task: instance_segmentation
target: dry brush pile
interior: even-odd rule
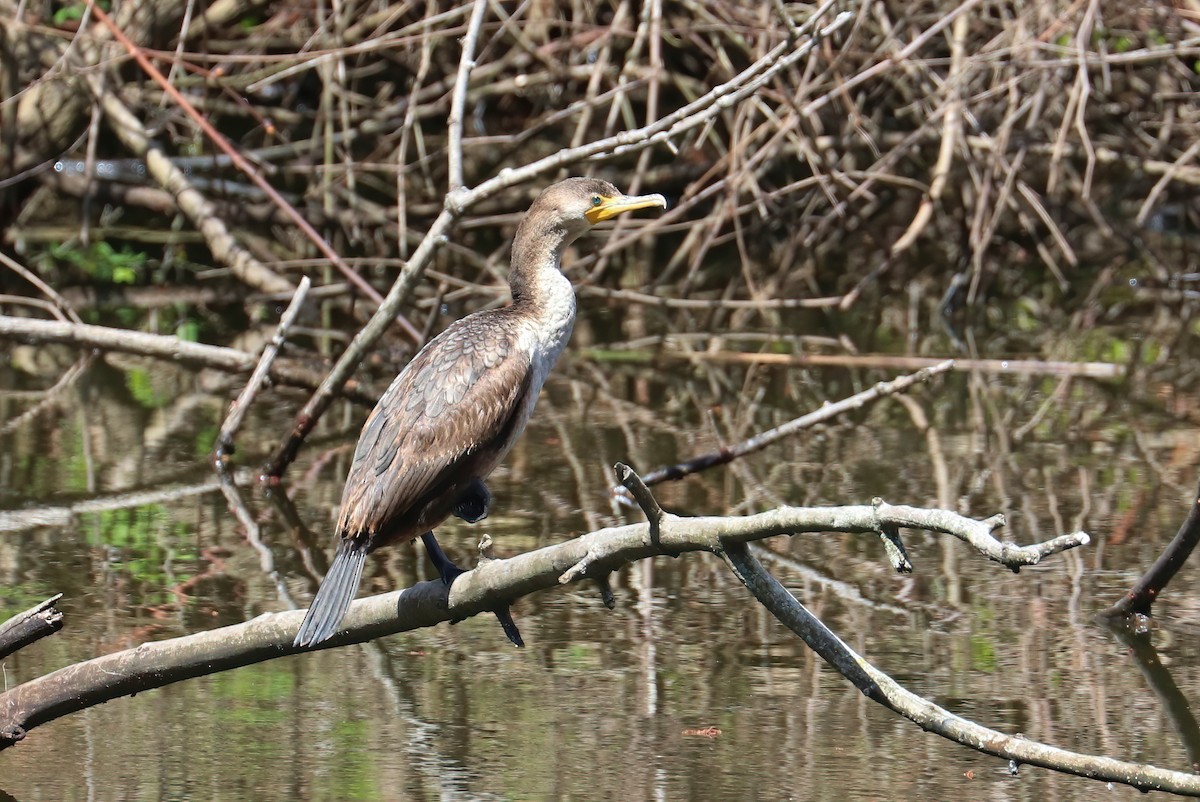
[[[96,262],[143,254],[115,278],[127,284],[201,285],[207,303],[243,302],[246,292],[287,294],[303,272],[312,275],[329,308],[349,327],[384,294],[444,207],[461,147],[461,183],[472,188],[508,169],[659,120],[762,59],[812,17],[818,6],[784,1],[396,3],[368,0],[297,5],[228,0],[205,4],[120,3],[106,26],[90,6],[0,0],[0,221],[4,245],[28,264],[53,267],[54,284],[80,283],[78,249],[109,241]],[[848,21],[747,99],[720,109],[707,123],[627,156],[609,151],[542,174],[463,208],[414,293],[427,310],[470,294],[469,308],[498,298],[514,217],[543,184],[567,173],[600,173],[628,191],[661,191],[675,202],[660,220],[626,222],[600,255],[573,268],[590,293],[617,297],[618,338],[657,332],[642,303],[678,303],[671,330],[795,333],[810,316],[794,313],[795,306],[856,306],[870,317],[897,291],[919,289],[923,317],[942,299],[948,316],[973,315],[988,299],[1025,296],[1072,313],[1077,327],[1144,300],[1127,288],[1131,274],[1182,304],[1187,238],[1173,236],[1197,218],[1200,16],[1195,0],[1131,5],[1107,0],[847,2],[823,6],[825,22],[846,11]],[[273,200],[229,162],[177,99],[148,77],[146,63],[156,69],[282,196]],[[480,14],[457,144],[451,104],[473,13]],[[340,272],[285,211],[290,203],[345,262]],[[438,324],[410,306],[404,311],[418,329]],[[6,276],[8,291],[33,292],[23,281]]]

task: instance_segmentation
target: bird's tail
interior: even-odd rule
[[[312,646],[325,640],[335,633],[358,589],[367,553],[366,539],[352,538],[343,538],[339,541],[333,562],[320,585],[294,640],[294,647]]]

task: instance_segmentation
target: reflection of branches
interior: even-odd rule
[[[998,524],[995,518],[977,521],[947,511],[878,504],[870,506],[817,508],[782,508],[752,516],[680,518],[663,512],[651,525],[639,524],[608,528],[507,559],[486,560],[448,586],[436,579],[406,589],[361,599],[352,604],[339,634],[322,644],[322,648],[358,642],[490,611],[516,598],[583,578],[602,578],[626,564],[652,556],[693,551],[723,551],[731,545],[778,535],[806,532],[886,533],[902,526],[928,529],[959,537],[990,557],[1015,567],[1088,542],[1087,534],[1077,533],[1022,547],[998,542],[989,533]],[[35,726],[120,696],[293,653],[292,640],[303,614],[300,610],[265,615],[239,625],[153,643],[79,663],[17,686],[0,696],[0,749],[13,745]]]
[[[35,507],[13,510],[0,511],[0,532],[15,532],[42,526],[69,526],[79,515],[148,505],[177,500],[218,490],[220,485],[215,478],[194,484],[96,497],[68,505]],[[250,472],[238,472],[235,476],[236,484],[243,485],[249,483],[251,478]]]
[[[1105,612],[1109,617],[1127,617],[1133,615],[1150,616],[1153,602],[1174,576],[1180,570],[1200,539],[1200,488],[1193,495],[1188,515],[1175,536],[1153,564],[1124,597]]]
[[[279,599],[290,609],[295,609],[297,605],[292,598],[282,575],[275,567],[274,555],[269,547],[261,539],[261,528],[250,513],[243,500],[233,477],[222,467],[218,466],[217,471],[220,489],[225,497],[230,510],[245,529],[247,541],[259,556],[261,571],[274,583]]]
[[[0,427],[0,435],[7,434],[20,428],[38,416],[54,408],[60,403],[62,392],[70,386],[85,373],[92,362],[92,354],[81,355],[62,375],[52,387],[38,395],[42,396],[40,401],[22,413],[4,422]],[[10,396],[14,394],[4,394]]]
[[[1148,685],[1160,700],[1162,708],[1176,728],[1194,771],[1200,771],[1200,725],[1192,712],[1191,703],[1175,682],[1170,671],[1162,663],[1147,633],[1136,633],[1119,624],[1110,627],[1111,632],[1132,654]]]
[[[901,377],[890,382],[880,384],[835,403],[827,403],[819,409],[734,445],[722,448],[717,451],[695,457],[685,462],[657,469],[644,475],[643,480],[649,485],[682,478],[705,469],[725,464],[748,454],[758,451],[779,440],[850,411],[856,410],[874,401],[906,390],[952,368],[955,364],[953,360],[948,360],[911,375]],[[620,489],[614,488],[613,492],[622,495]]]
[[[1092,779],[1126,784],[1145,791],[1156,790],[1200,797],[1200,776],[1098,756],[1081,754],[992,730],[960,717],[907,690],[856,653],[805,608],[749,554],[745,544],[731,544],[725,551],[735,571],[755,596],[783,623],[799,635],[815,651],[874,701],[906,717],[926,730],[983,752],[1021,763],[1039,766]]]

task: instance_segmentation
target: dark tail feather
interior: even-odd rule
[[[358,590],[367,552],[365,541],[344,538],[339,541],[334,559],[311,604],[293,643],[294,647],[305,647],[317,644],[327,639],[335,633]]]

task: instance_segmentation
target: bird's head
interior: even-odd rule
[[[574,239],[595,224],[615,217],[626,212],[653,207],[666,208],[666,200],[661,194],[653,194],[633,196],[623,194],[609,182],[591,178],[568,178],[545,189],[531,207],[527,216],[541,219],[546,223],[566,230],[569,239]]]

